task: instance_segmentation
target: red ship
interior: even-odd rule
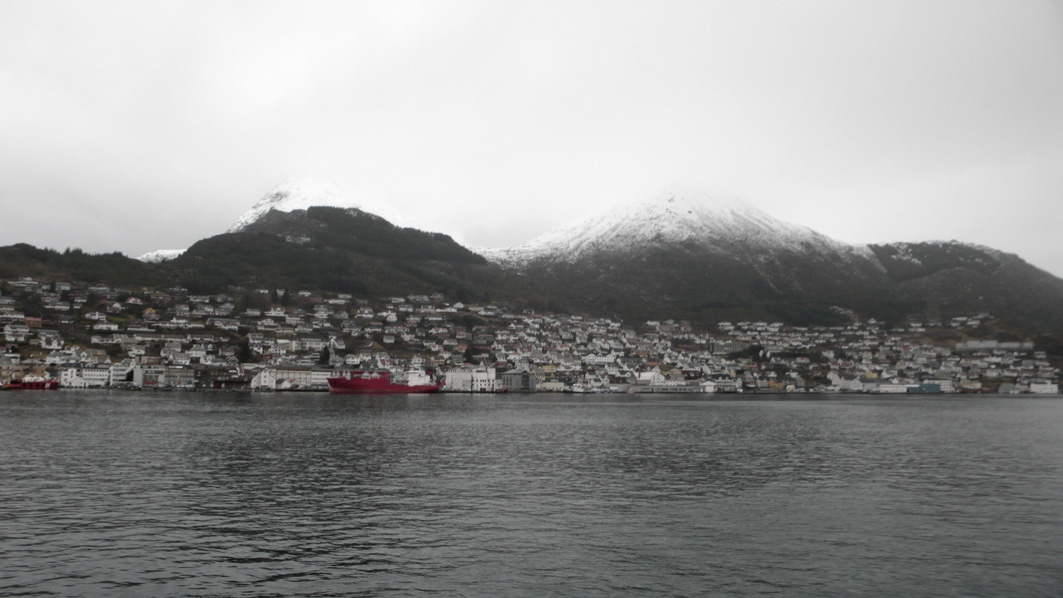
[[[59,381],[54,379],[45,379],[30,379],[12,380],[2,387],[7,390],[56,390],[59,385]]]
[[[431,377],[421,371],[407,372],[405,381],[392,380],[390,371],[353,371],[341,376],[328,378],[329,392],[335,394],[398,394],[421,393],[434,393],[439,391],[440,386],[434,383]]]

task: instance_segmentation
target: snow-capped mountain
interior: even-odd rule
[[[470,251],[446,235],[392,226],[405,220],[380,206],[356,201],[326,182],[301,180],[284,183],[265,195],[224,234],[201,240],[177,258],[154,266],[190,289],[248,285],[328,289],[367,296],[444,291],[479,301],[502,301],[548,311],[608,314],[626,320],[679,318],[703,322],[737,319],[768,319],[796,323],[844,323],[851,314],[892,322],[925,317],[942,318],[980,312],[1005,315],[1032,330],[1058,330],[1063,324],[1063,281],[1031,266],[1015,256],[983,247],[953,242],[901,243],[861,246],[845,244],[807,228],[781,221],[735,198],[690,191],[672,191],[557,228],[525,244],[507,249]],[[141,256],[145,262],[172,258],[181,252],[165,251]]]
[[[523,245],[505,250],[480,251],[488,259],[514,273],[536,293],[552,298],[558,305],[574,305],[587,310],[607,310],[619,315],[652,314],[697,318],[709,310],[723,318],[742,318],[754,313],[775,313],[780,320],[830,319],[832,305],[866,306],[888,294],[891,286],[886,270],[870,247],[845,244],[805,227],[781,221],[736,198],[693,191],[668,191],[649,199],[557,228]]]
[[[290,179],[278,185],[260,199],[231,225],[226,232],[231,233],[242,232],[252,224],[258,221],[271,211],[288,213],[313,207],[335,207],[347,209],[353,208],[380,217],[401,228],[424,229],[417,222],[381,202],[362,198],[356,199],[328,181],[317,179]],[[140,261],[148,263],[159,263],[175,259],[183,254],[187,249],[162,249],[146,253],[136,258]]]
[[[522,245],[504,249],[475,249],[491,261],[508,266],[519,266],[542,260],[570,262],[602,253],[629,253],[634,250],[680,244],[692,244],[727,253],[772,249],[828,251],[834,253],[867,253],[867,251],[835,241],[808,228],[784,222],[736,198],[693,191],[672,190],[660,194],[647,201],[632,204],[560,226]]]
[[[400,227],[422,229],[419,225],[411,219],[379,201],[362,198],[354,198],[330,182],[318,179],[291,179],[277,186],[258,201],[226,231],[232,233],[242,231],[271,211],[288,212],[316,207],[354,208],[379,216]]]

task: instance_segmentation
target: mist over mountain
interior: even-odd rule
[[[288,213],[307,210],[312,207],[332,207],[344,209],[352,209],[384,219],[390,223],[400,227],[424,228],[412,220],[381,202],[370,199],[355,197],[328,181],[319,179],[289,179],[277,185],[256,202],[232,224],[227,229],[226,233],[236,233],[243,232],[273,212]],[[174,259],[180,256],[185,250],[160,249],[142,255],[136,258],[144,262],[159,263]]]
[[[385,219],[392,224],[404,228],[424,228],[416,222],[401,212],[392,209],[384,203],[368,198],[352,196],[331,183],[320,179],[290,179],[278,185],[257,202],[228,229],[229,233],[241,232],[270,212],[290,212],[317,207],[353,208]]]

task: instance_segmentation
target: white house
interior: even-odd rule
[[[110,377],[111,370],[110,366],[102,365],[89,365],[91,366],[66,368],[61,371],[60,376],[60,385],[65,388],[76,388],[80,389],[89,388],[100,388],[107,387],[110,383],[111,375]]]
[[[10,323],[4,326],[4,335],[6,342],[24,342],[30,333],[30,327],[24,324]]]

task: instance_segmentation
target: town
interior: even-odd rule
[[[329,377],[351,370],[427,371],[451,392],[512,392],[783,393],[806,392],[887,393],[1058,393],[1058,369],[1031,341],[987,338],[983,333],[994,318],[988,313],[890,326],[837,310],[851,321],[846,326],[793,326],[778,322],[719,322],[713,330],[695,330],[691,322],[667,320],[630,324],[613,319],[539,313],[501,305],[465,303],[437,294],[365,300],[347,294],[278,289],[233,289],[229,294],[191,295],[186,288],[120,288],[24,278],[0,282],[0,318],[6,347],[0,359],[0,383],[27,380],[57,380],[60,388],[292,391],[324,391]]]

